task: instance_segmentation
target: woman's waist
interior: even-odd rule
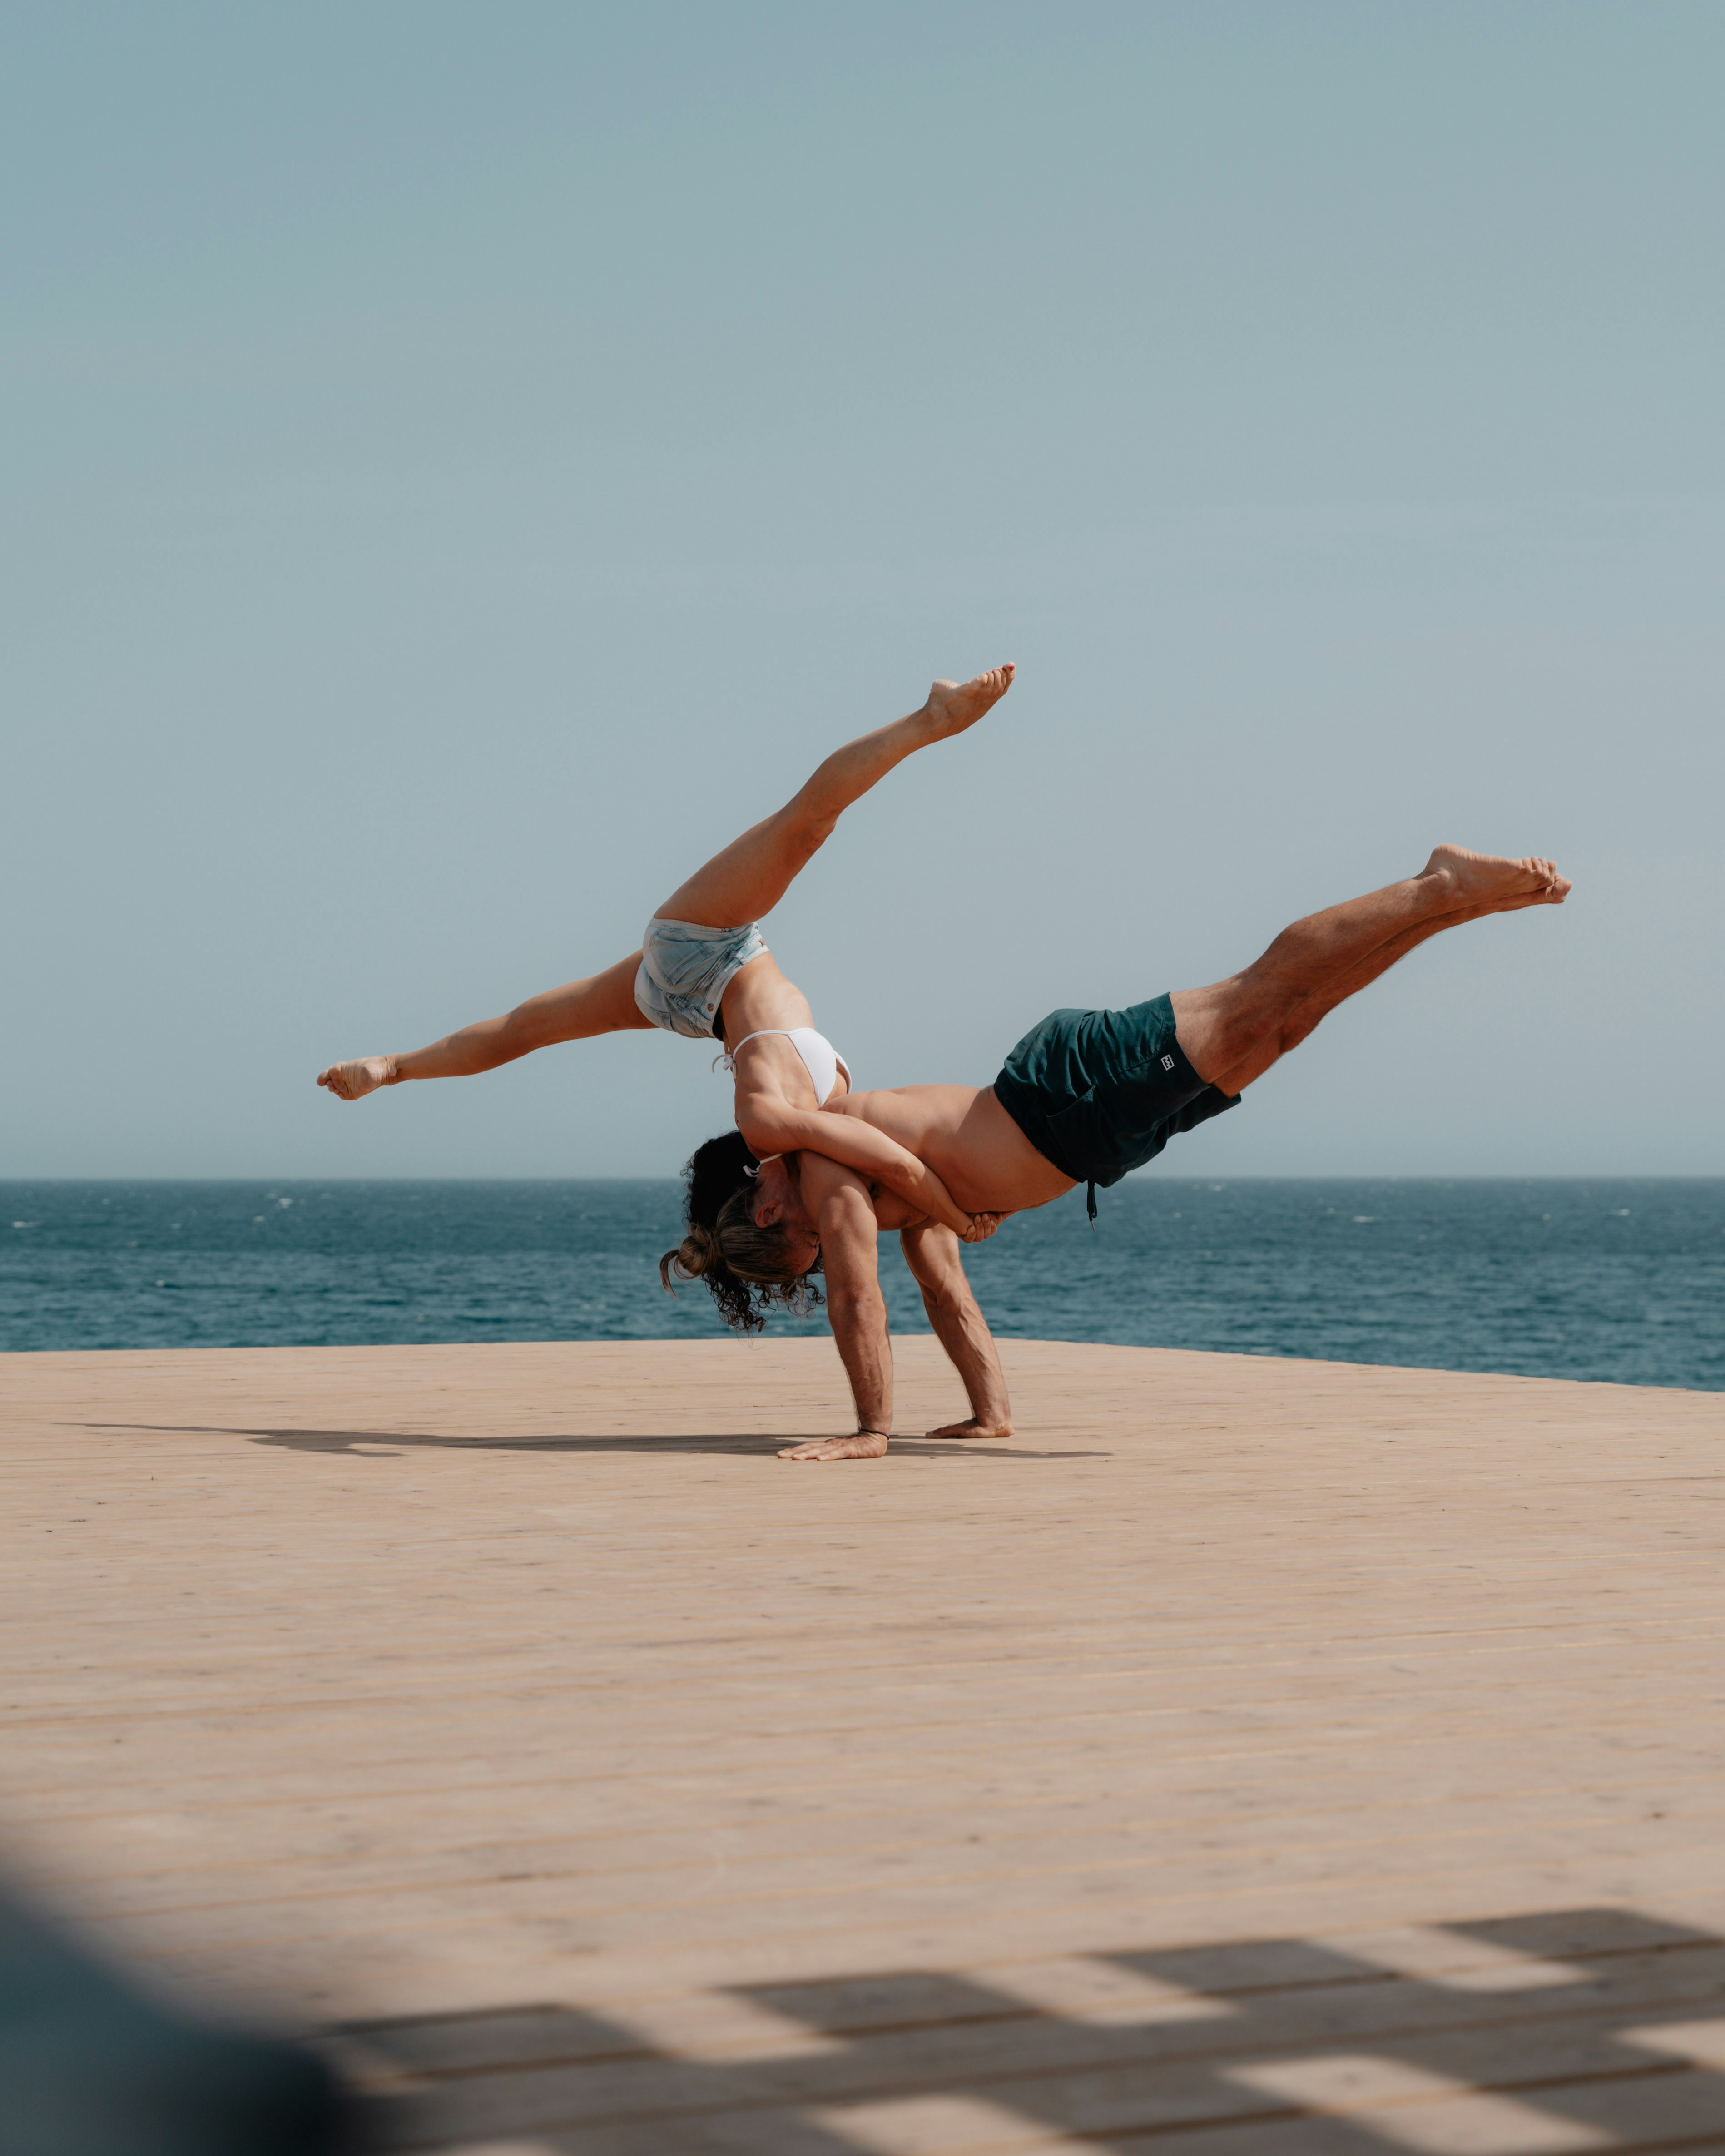
[[[751,1033],[776,1029],[814,1028],[814,1019],[808,999],[782,973],[770,952],[762,952],[747,964],[728,984],[723,994],[715,1029],[720,1038],[730,1043],[742,1042]]]

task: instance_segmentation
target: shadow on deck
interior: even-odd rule
[[[474,1452],[775,1455],[780,1447],[832,1436],[833,1427],[770,1435],[757,1433],[705,1435],[615,1433],[597,1435],[490,1437],[381,1430],[245,1428],[203,1424],[90,1424],[82,1428],[152,1429],[176,1435],[231,1435],[289,1451],[384,1459],[418,1449]],[[996,1440],[937,1440],[896,1435],[891,1442],[896,1453],[987,1459],[1038,1460],[1112,1457],[1112,1448],[1040,1449]]]
[[[552,2004],[363,2025],[341,2033],[372,2093],[373,2119],[387,2147],[442,2148],[484,2143],[568,2156],[983,2156],[996,2150],[1203,2151],[1209,2156],[1351,2156],[1399,2148],[1449,2156],[1549,2156],[1592,2148],[1649,2152],[1725,2148],[1725,1938],[1609,1906],[1464,1923],[1347,1947],[1287,1937],[1069,1958],[979,1975],[902,1971],[745,1988],[708,1999],[722,2010],[682,2051],[644,2041],[639,2025]],[[741,2007],[741,2032],[721,2009]]]

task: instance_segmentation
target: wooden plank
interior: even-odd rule
[[[842,1425],[844,1396],[829,1348],[804,1341],[0,1358],[0,1486],[9,1558],[0,1589],[0,1823],[8,1862],[90,1931],[189,1991],[357,2031],[342,2041],[403,2142],[543,2155],[1137,2148],[1283,2155],[1389,2147],[1697,2147],[1725,2143],[1725,1739],[1716,1707],[1725,1630],[1725,1404],[1715,1395],[1033,1342],[1006,1343],[1019,1435],[989,1448],[907,1440],[881,1462],[811,1470],[778,1463],[776,1443]],[[898,1342],[903,1425],[926,1428],[957,1405],[932,1342]]]

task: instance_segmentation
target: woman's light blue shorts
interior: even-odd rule
[[[742,968],[768,948],[756,924],[719,929],[656,917],[650,920],[643,937],[643,954],[634,985],[635,1002],[642,1014],[660,1028],[692,1039],[712,1039],[723,992]]]

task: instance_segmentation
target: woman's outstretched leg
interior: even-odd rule
[[[660,916],[713,928],[740,927],[767,913],[832,830],[843,811],[915,750],[963,731],[979,719],[1010,687],[1015,669],[1008,664],[962,684],[937,681],[920,711],[849,744],[826,759],[787,806],[739,838],[682,886],[660,910]],[[356,1101],[385,1086],[414,1080],[476,1075],[552,1044],[651,1025],[637,1005],[634,987],[642,957],[639,950],[599,974],[536,995],[502,1016],[478,1022],[415,1051],[354,1059],[327,1066],[316,1081],[340,1099]]]
[[[1436,849],[1420,875],[1295,922],[1245,973],[1203,989],[1176,992],[1172,999],[1179,1045],[1199,1075],[1228,1094],[1237,1094],[1311,1033],[1323,1017],[1432,934],[1491,914],[1563,901],[1572,887],[1548,860],[1484,856],[1445,844]]]
[[[424,1048],[401,1054],[365,1057],[333,1065],[319,1074],[316,1083],[342,1100],[355,1101],[382,1086],[413,1080],[477,1075],[549,1045],[621,1030],[646,1028],[652,1023],[637,1008],[634,989],[641,956],[638,950],[597,976],[577,980],[533,997],[501,1017],[480,1021]]]
[[[739,837],[690,878],[658,910],[659,917],[711,928],[738,927],[765,916],[831,833],[842,813],[916,750],[962,732],[981,718],[1011,685],[1015,669],[1009,663],[961,684],[937,681],[921,710],[848,744],[827,758],[786,806]]]

